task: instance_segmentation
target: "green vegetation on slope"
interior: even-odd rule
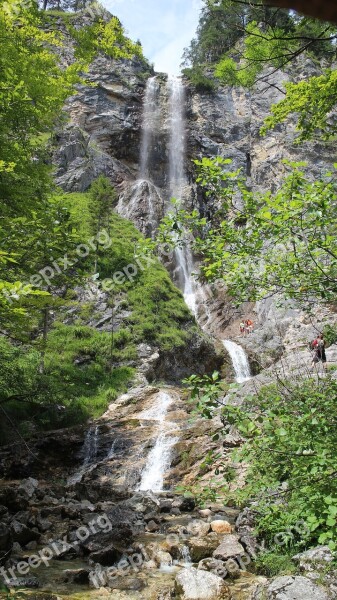
[[[89,281],[92,290],[104,290],[105,281],[113,281],[116,273],[124,273],[123,281],[109,287],[106,299],[115,320],[121,311],[126,315],[111,334],[112,320],[108,325],[109,331],[100,331],[88,324],[101,318],[95,302],[79,301],[82,288],[78,288],[78,277],[72,266],[63,276],[65,295],[55,289],[53,304],[47,295],[47,330],[44,338],[40,314],[44,307],[27,299],[18,303],[26,312],[26,322],[31,329],[31,337],[25,335],[23,342],[13,344],[10,339],[0,338],[0,356],[2,377],[0,409],[5,418],[1,420],[0,438],[3,443],[10,440],[13,424],[25,437],[35,431],[72,425],[102,414],[109,404],[131,384],[137,362],[137,344],[144,342],[167,351],[186,345],[196,330],[196,325],[184,302],[180,291],[175,288],[166,271],[156,259],[139,255],[139,246],[142,236],[131,223],[113,212],[115,197],[114,191],[106,178],[100,177],[87,193],[60,194],[55,201],[68,215],[69,222],[77,233],[78,243],[89,248],[92,241],[101,239],[104,243],[94,245],[86,258],[79,260],[82,287]],[[97,198],[106,203],[103,211],[97,204]],[[97,217],[101,226],[97,230]]]

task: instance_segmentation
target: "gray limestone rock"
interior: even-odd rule
[[[214,550],[213,555],[214,558],[226,561],[227,559],[243,555],[244,553],[244,547],[240,544],[239,539],[236,535],[228,534],[230,535],[225,535],[220,545]]]
[[[299,576],[284,576],[282,577],[278,577],[265,586],[260,586],[251,599],[252,600],[329,600],[329,596],[326,590],[321,586],[316,584],[305,577]]]
[[[181,570],[176,577],[175,584],[175,590],[179,597],[183,600],[229,600],[231,596],[228,588],[222,578],[212,573],[196,569],[191,567],[191,568]]]

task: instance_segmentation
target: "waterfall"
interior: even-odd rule
[[[98,425],[89,428],[86,434],[81,453],[83,457],[83,461],[81,466],[78,471],[73,474],[68,480],[67,485],[73,485],[81,481],[83,476],[86,472],[90,470],[90,466],[94,465],[97,456],[99,435],[99,429]]]
[[[180,200],[186,182],[184,166],[185,158],[185,145],[186,141],[184,112],[185,108],[185,91],[181,79],[176,77],[170,77],[168,80],[169,104],[170,137],[169,156],[169,186],[171,196],[176,197]],[[182,247],[177,246],[175,250],[175,257],[177,265],[174,274],[178,281],[186,303],[193,314],[196,314],[197,306],[192,274],[193,268],[193,260],[192,253],[185,239],[185,245]]]
[[[151,154],[151,150],[156,131],[158,126],[158,122],[160,114],[160,109],[158,101],[159,87],[156,77],[150,77],[147,82],[144,99],[142,123],[142,137],[141,144],[140,167],[140,173],[141,179],[150,179]]]
[[[180,551],[181,561],[184,567],[191,567],[192,565],[192,560],[188,546],[184,545],[180,548]]]
[[[229,354],[231,358],[236,377],[236,381],[239,383],[243,383],[251,378],[250,366],[248,361],[247,356],[244,350],[241,346],[230,340],[222,340],[223,345]]]
[[[152,421],[156,421],[158,424],[156,441],[154,446],[148,456],[146,464],[141,475],[141,481],[138,487],[138,491],[146,491],[150,490],[154,492],[160,492],[163,488],[165,473],[170,466],[171,458],[171,453],[172,447],[177,443],[178,438],[172,436],[165,421],[166,415],[169,407],[173,401],[173,397],[166,392],[162,391],[158,393],[156,401],[150,409],[142,412],[139,416],[139,420]]]
[[[184,116],[185,104],[185,91],[181,79],[177,77],[169,77],[168,81],[169,103],[170,135],[169,158],[169,176],[170,192],[171,196],[179,196],[185,183],[185,173],[184,169],[185,153],[185,120]]]

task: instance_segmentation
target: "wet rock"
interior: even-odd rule
[[[147,523],[146,529],[150,532],[155,532],[159,530],[160,528],[159,526],[155,521],[151,520]]]
[[[189,523],[187,527],[188,533],[192,534],[193,536],[200,537],[206,536],[209,532],[210,530],[210,525],[201,520],[199,520],[195,519]]]
[[[85,585],[89,583],[89,569],[68,569],[63,572],[63,581],[66,583]]]
[[[29,499],[26,493],[18,490],[15,486],[4,486],[0,491],[0,504],[6,506],[10,512],[14,514],[22,510],[26,509],[29,503]]]
[[[135,591],[139,592],[145,588],[145,583],[142,579],[135,577],[118,577],[111,580],[108,579],[108,585],[114,590],[126,590]]]
[[[226,535],[220,545],[215,549],[213,553],[213,557],[222,560],[226,561],[227,559],[243,555],[244,554],[244,550],[243,546],[239,542],[239,540],[237,536],[230,534]]]
[[[24,546],[28,550],[36,550],[38,545],[36,541],[32,541],[30,542]]]
[[[212,572],[220,577],[225,578],[227,574],[227,571],[225,567],[225,563],[223,561],[213,558],[207,558],[202,560],[201,560],[198,565],[198,569]]]
[[[160,508],[160,502],[152,492],[138,492],[129,499],[124,503],[124,507],[132,510],[138,513],[147,513],[151,512],[155,513],[159,512]]]
[[[11,588],[37,588],[41,585],[40,584],[39,580],[35,577],[31,576],[32,577],[19,577],[11,579],[7,582],[8,587]]]
[[[227,534],[232,533],[233,529],[232,525],[227,521],[223,520],[215,520],[210,523],[211,528],[215,533],[222,534]]]
[[[259,586],[259,587],[250,600],[329,600],[329,596],[326,590],[321,586],[316,584],[305,577],[301,576],[285,576],[281,577],[278,577],[265,586]]]
[[[40,532],[44,533],[51,530],[53,525],[51,521],[47,519],[44,519],[40,517],[38,517],[36,521],[37,526]]]
[[[40,534],[38,532],[31,529],[26,526],[18,521],[15,520],[11,522],[10,528],[13,540],[13,541],[17,542],[21,545],[24,546],[30,542],[36,541],[40,538]]]
[[[19,493],[23,493],[29,498],[33,498],[31,497],[35,494],[37,487],[38,489],[39,484],[38,480],[35,479],[31,477],[29,477],[28,479],[22,480],[18,488]]]
[[[169,513],[172,507],[172,503],[173,503],[172,499],[160,499],[160,512],[163,513]]]
[[[18,542],[14,542],[12,548],[12,553],[18,555],[20,555],[22,551],[22,549],[19,543]]]
[[[194,562],[198,562],[203,559],[211,556],[215,550],[219,545],[219,537],[214,533],[212,533],[202,538],[196,537],[190,538],[186,543],[189,549],[192,561]]]
[[[211,516],[212,515],[212,511],[211,510],[207,508],[208,509],[203,509],[199,510],[199,513],[202,518],[207,518]]]
[[[90,558],[93,562],[98,563],[104,566],[108,566],[112,565],[116,562],[122,557],[122,553],[112,545],[111,545],[104,548],[90,554]]]
[[[173,509],[177,508],[182,512],[190,512],[194,510],[196,505],[195,500],[193,497],[179,497],[174,500],[172,504]]]
[[[192,567],[190,568],[181,570],[176,577],[175,582],[175,593],[183,600],[229,600],[231,596],[230,595],[229,589],[224,582],[223,579],[212,573],[196,569]]]
[[[55,554],[54,559],[60,561],[67,560],[71,560],[77,557],[80,553],[80,549],[78,544],[73,544],[73,545],[57,541],[53,543],[53,547]]]
[[[167,552],[165,552],[161,550],[160,550],[154,554],[153,558],[158,567],[167,566],[172,566],[172,556]]]

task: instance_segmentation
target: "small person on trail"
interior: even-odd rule
[[[248,318],[245,322],[245,329],[248,334],[252,332],[253,330],[253,322],[249,319]]]
[[[323,367],[324,371],[326,368],[327,358],[326,360],[325,343],[324,338],[322,334],[319,334],[316,339],[311,342],[311,348],[313,351],[312,363],[311,368],[313,368],[317,363],[322,362]]]
[[[239,327],[240,329],[240,334],[243,335],[245,334],[245,324],[242,320],[242,323],[241,321]]]

